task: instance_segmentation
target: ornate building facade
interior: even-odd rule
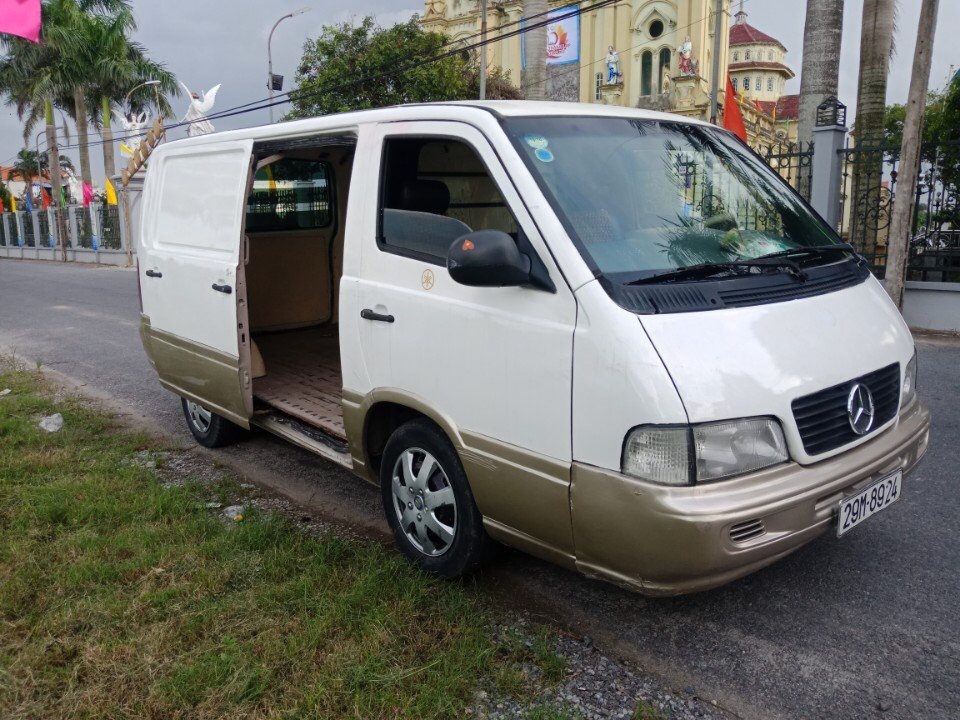
[[[774,112],[785,82],[794,74],[783,62],[786,50],[781,43],[748,25],[742,7],[731,29],[724,18],[721,38],[714,38],[716,0],[623,0],[575,15],[577,9],[590,8],[592,1],[549,0],[546,86],[548,99],[612,104],[668,111],[709,120],[714,51],[720,54],[719,101],[721,109],[725,100],[727,72],[735,79],[751,145],[761,148],[775,144]],[[522,36],[514,33],[522,26],[523,0],[487,0],[488,45],[485,49],[486,66],[505,69],[514,84],[521,86],[524,61]],[[468,44],[479,42],[481,0],[425,0],[422,26]],[[723,14],[729,18],[731,0],[723,0]],[[748,78],[752,90],[744,90]],[[777,67],[760,67],[766,62]]]

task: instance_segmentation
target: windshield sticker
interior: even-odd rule
[[[546,163],[553,162],[554,157],[553,153],[549,150],[544,148],[539,148],[534,151],[534,154],[539,161]]]
[[[544,136],[537,134],[527,134],[523,136],[524,141],[532,148],[536,150],[544,149],[548,146],[548,141]]]

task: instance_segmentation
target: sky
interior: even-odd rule
[[[286,76],[285,90],[291,89],[304,41],[319,34],[323,25],[374,15],[382,26],[408,19],[414,12],[422,12],[423,4],[414,0],[242,0],[132,0],[139,28],[134,37],[144,45],[152,58],[163,63],[192,90],[205,90],[221,82],[214,112],[266,97],[267,37],[274,20],[289,12],[308,6],[309,12],[284,21],[276,30],[272,43],[274,72]],[[749,23],[781,41],[788,50],[786,62],[800,75],[805,3],[797,0],[744,0]],[[899,0],[900,8],[896,48],[888,84],[887,104],[906,102],[921,0]],[[935,90],[945,86],[952,65],[960,68],[960,46],[951,30],[960,26],[960,2],[945,0],[940,6],[930,85]],[[863,0],[846,0],[839,91],[841,101],[848,105],[851,122],[855,105],[861,17]],[[11,107],[0,107],[0,164],[6,165],[23,145],[22,126]],[[269,112],[264,110],[213,122],[219,130],[269,123]],[[102,151],[96,146],[91,149],[94,176],[102,176]],[[188,106],[183,97],[172,101],[180,119]],[[799,76],[788,84],[787,92],[799,92]],[[170,133],[175,138],[186,134],[183,128]],[[78,165],[76,149],[66,151]]]

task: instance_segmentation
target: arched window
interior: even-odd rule
[[[762,78],[757,76],[756,80],[755,89],[759,92],[762,88]]]
[[[736,91],[738,86],[738,79],[736,78],[731,78],[732,89],[733,87],[734,91]]]
[[[772,77],[769,77],[767,81],[767,91],[768,91],[772,92],[774,88],[774,81]]]
[[[659,93],[663,93],[665,91],[664,82],[664,76],[670,74],[671,60],[671,50],[668,48],[661,48],[659,55],[658,78],[658,89]]]
[[[750,90],[750,77],[748,76],[744,76],[743,81],[743,88],[746,92]]]
[[[734,62],[738,62],[739,60],[739,53],[738,51],[734,51],[733,54],[733,60]]]
[[[752,55],[750,49],[745,50],[745,60],[751,60]]]
[[[641,83],[640,96],[648,96],[652,94],[652,61],[653,55],[651,51],[647,50],[641,54]]]
[[[774,54],[772,50],[771,49],[768,53],[768,61],[773,61],[774,59]]]

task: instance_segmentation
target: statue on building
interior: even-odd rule
[[[222,84],[218,84],[205,93],[191,92],[189,88],[181,82],[182,86],[191,100],[190,106],[181,122],[189,123],[188,132],[189,137],[201,136],[214,132],[214,127],[205,116],[213,108],[217,93]]]
[[[148,125],[150,121],[150,113],[145,111],[138,114],[131,112],[121,114],[114,109],[113,115],[123,129],[124,138],[120,143],[121,156],[128,159],[135,155],[142,141],[142,132]]]
[[[444,17],[446,8],[444,0],[427,0],[424,19],[430,19],[436,17]]]
[[[620,68],[620,60],[619,55],[613,46],[609,46],[606,61],[608,70],[606,84],[615,84],[620,82],[622,76]]]
[[[681,76],[698,76],[698,61],[692,57],[693,46],[689,34],[677,49],[679,70]]]

